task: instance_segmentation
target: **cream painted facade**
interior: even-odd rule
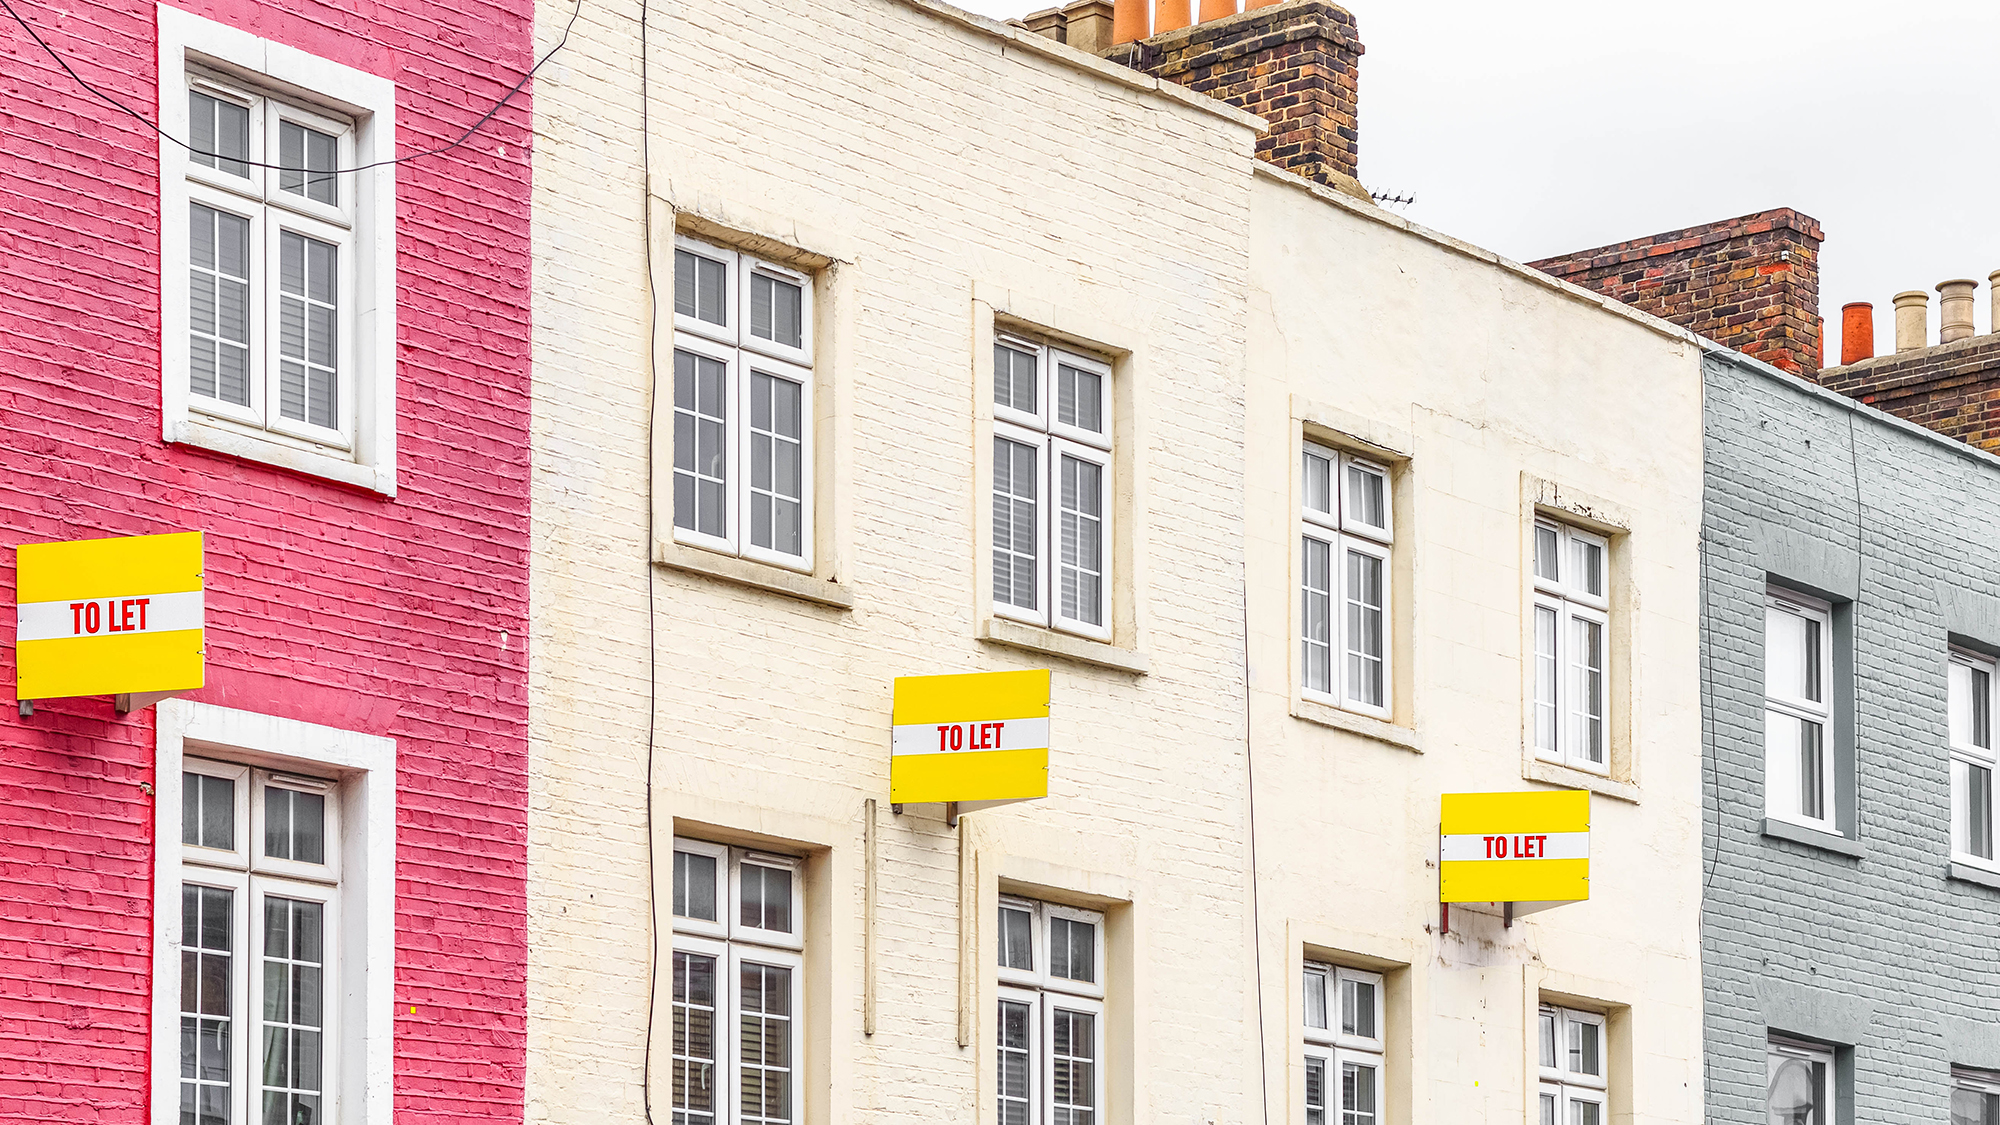
[[[649,10],[647,89],[636,21],[589,5],[535,87],[534,470],[528,1120],[643,1122],[671,1122],[671,905],[675,835],[800,860],[799,1122],[995,1121],[996,912],[1003,893],[1102,912],[1104,1121],[1303,1122],[1299,967],[1307,954],[1388,971],[1387,1122],[1517,1121],[1532,1108],[1533,999],[1562,996],[1610,1011],[1612,1077],[1634,1122],[1699,1120],[1698,739],[1694,631],[1700,436],[1698,359],[1684,334],[1254,166],[1251,117],[1034,36],[921,0],[761,6],[680,0]],[[1501,925],[1463,911],[1438,935],[1434,870],[1437,792],[1565,780],[1523,755],[1524,535],[1540,502],[1621,533],[1614,541],[1614,774],[1597,801],[1598,899]],[[678,543],[673,528],[676,233],[810,278],[811,563],[798,570]],[[995,336],[1066,347],[1110,366],[1109,641],[1012,621],[993,610],[992,473]],[[1396,464],[1396,710],[1390,723],[1349,719],[1295,698],[1298,442],[1306,435],[1367,445]],[[1045,667],[1053,670],[1051,795],[946,822],[938,806],[888,807],[890,687],[894,676]],[[573,9],[549,2],[538,15],[545,50]]]

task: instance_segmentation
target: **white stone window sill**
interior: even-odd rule
[[[1148,674],[1151,662],[1144,654],[1105,643],[1016,622],[998,616],[985,618],[977,634],[979,640],[1138,675]]]
[[[1949,865],[1948,874],[1951,879],[1994,889],[2000,890],[2000,871],[1988,867],[1983,864],[1954,859]]]
[[[1866,850],[1859,842],[1823,829],[1797,824],[1775,817],[1767,817],[1763,821],[1762,832],[1764,836],[1810,846],[1852,858],[1861,858]]]
[[[855,604],[851,588],[830,580],[678,543],[670,539],[655,542],[654,562],[661,566],[844,610],[851,610]]]
[[[1597,794],[1636,804],[1640,802],[1640,789],[1638,785],[1556,763],[1534,756],[1531,752],[1524,765],[1523,772],[1524,779],[1559,785],[1575,789],[1585,789]]]
[[[167,438],[172,443],[191,446],[365,489],[392,498],[397,494],[394,467],[382,468],[357,462],[344,453],[311,449],[262,437],[239,428],[194,414],[175,423]]]
[[[1294,717],[1316,725],[1342,731],[1416,753],[1423,753],[1421,738],[1415,729],[1343,709],[1333,705],[1309,699],[1294,697],[1290,712]]]

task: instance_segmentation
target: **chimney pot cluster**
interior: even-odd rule
[[[1934,288],[1940,296],[1938,345],[1950,344],[1976,336],[1974,309],[1978,281],[1963,277],[1939,282]],[[1893,299],[1896,353],[1916,352],[1931,346],[1928,329],[1929,294],[1919,289],[1897,293]],[[1841,365],[1873,358],[1873,309],[1870,303],[1858,302],[1843,306]],[[1992,332],[2000,332],[2000,269],[1988,274],[1989,294],[1992,306]]]

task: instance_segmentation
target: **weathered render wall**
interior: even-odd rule
[[[2000,1069],[2000,969],[2000,880],[1951,877],[1946,669],[1949,645],[2000,646],[2000,585],[1990,561],[2000,553],[2000,460],[1739,357],[1717,354],[1704,361],[1708,413],[1704,644],[1710,773],[1703,781],[1707,833],[1703,940],[1711,1119],[1746,1120],[1764,1114],[1766,1041],[1771,1032],[1816,1039],[1837,1046],[1845,1122],[1932,1122],[1947,1119],[1951,1065]],[[1771,581],[1820,590],[1845,607],[1850,626],[1856,838],[1816,844],[1765,832],[1763,675],[1764,592]],[[1836,642],[1835,685],[1844,680]]]
[[[1042,39],[938,6],[897,0],[763,7],[691,0],[652,11],[653,285],[670,323],[674,224],[804,255],[817,266],[818,433],[833,446],[819,494],[827,579],[800,580],[818,601],[717,579],[691,549],[665,544],[647,592],[649,315],[636,27],[594,8],[537,90],[535,522],[529,1119],[640,1121],[648,994],[647,739],[654,739],[651,824],[663,894],[673,830],[807,856],[805,1121],[991,1120],[993,907],[1002,880],[1112,909],[1111,1122],[1235,1118],[1253,1085],[1255,1050],[1245,1039],[1248,919],[1242,777],[1241,364],[1251,131],[1241,116]],[[1116,658],[1143,673],[982,639],[989,617],[979,526],[989,518],[978,463],[996,318],[1036,326],[1116,353],[1124,527]],[[952,832],[933,805],[890,815],[887,786],[891,682],[896,675],[1052,667],[1055,743],[1048,799],[971,814]],[[861,1033],[864,801],[879,799],[878,1031]],[[969,920],[972,1045],[958,1045],[961,847],[977,909]],[[665,980],[657,981],[654,1118],[667,1112]],[[545,43],[569,14],[553,2],[538,15]],[[658,705],[648,722],[648,675],[658,671]]]
[[[1696,536],[1701,492],[1701,383],[1694,337],[1328,190],[1260,168],[1253,190],[1245,524],[1267,1035],[1274,1120],[1303,1120],[1299,964],[1308,956],[1388,971],[1389,1120],[1444,1123],[1537,1120],[1534,1059],[1538,997],[1609,1012],[1611,1121],[1701,1122],[1700,970],[1696,932],[1700,895]],[[1384,723],[1300,697],[1299,446],[1305,437],[1371,454],[1395,464],[1394,720]],[[1612,541],[1611,778],[1604,779],[1534,760],[1523,701],[1531,698],[1529,588],[1536,512],[1625,529]],[[1539,788],[1592,787],[1592,900],[1515,919],[1510,928],[1488,907],[1453,907],[1447,936],[1437,932],[1439,794]]]

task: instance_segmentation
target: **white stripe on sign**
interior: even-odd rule
[[[892,754],[897,755],[1029,749],[1049,747],[1049,721],[1046,717],[989,721],[898,725],[892,727]]]
[[[201,590],[175,593],[68,601],[24,603],[17,607],[17,641],[24,641],[114,636],[200,629],[204,627],[204,594]]]
[[[1535,859],[1589,859],[1589,832],[1567,832],[1540,834],[1530,833],[1441,835],[1441,860],[1448,861],[1526,860]]]

